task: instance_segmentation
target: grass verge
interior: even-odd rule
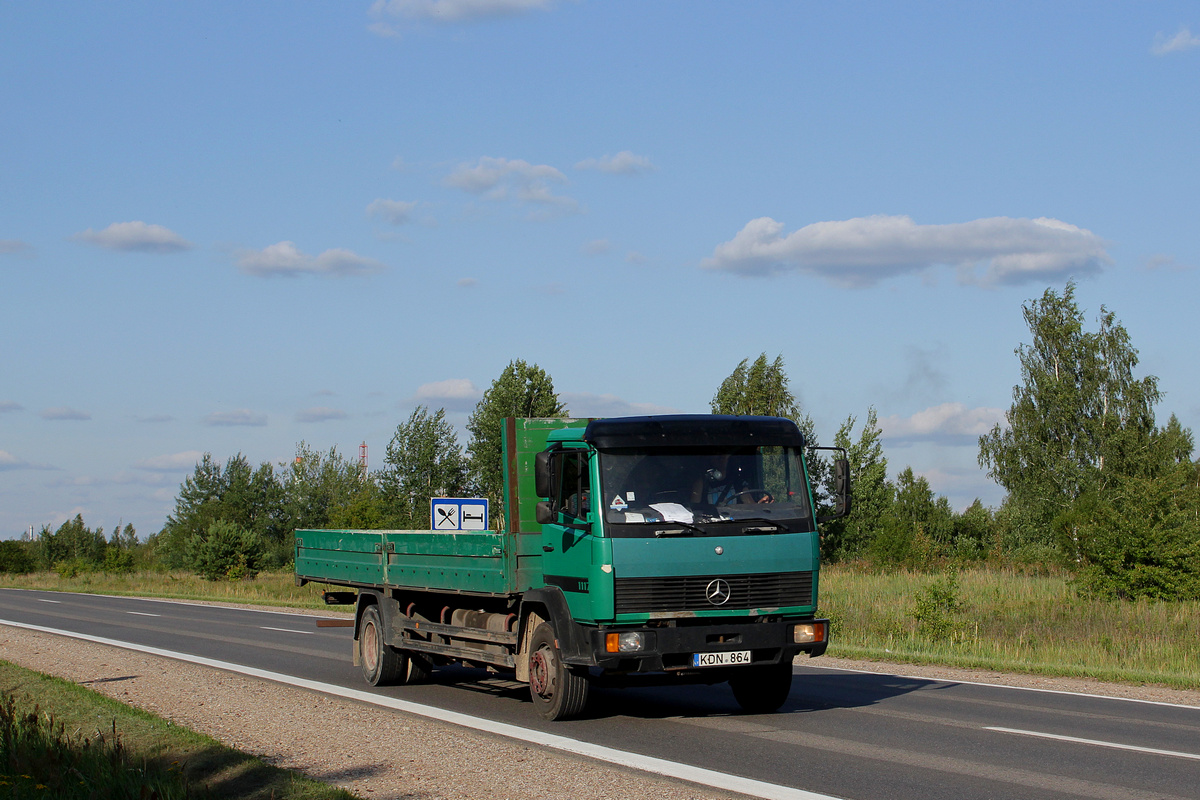
[[[234,798],[242,800],[356,800],[353,794],[276,767],[143,711],[132,708],[80,686],[5,662],[0,663],[0,795],[19,798],[65,800],[73,798]]]
[[[1079,596],[1067,576],[1028,575],[1012,571],[979,569],[937,574],[897,571],[881,572],[834,564],[822,569],[820,591],[822,611],[834,621],[829,655],[1092,679],[1138,684],[1155,684],[1184,689],[1200,689],[1200,602],[1120,602]]]
[[[252,579],[229,581],[209,581],[191,573],[149,571],[126,574],[113,574],[101,572],[84,572],[66,578],[51,570],[20,575],[0,574],[1,587],[205,601],[221,601],[256,605],[309,608],[326,608],[321,591],[342,588],[312,582],[297,588],[292,572],[264,572]]]

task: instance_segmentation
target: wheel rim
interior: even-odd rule
[[[379,661],[379,651],[378,640],[376,634],[376,629],[373,623],[368,622],[364,627],[362,635],[362,657],[365,667],[372,672],[376,669]]]
[[[548,699],[553,696],[553,657],[548,648],[543,647],[533,654],[530,665],[530,686],[534,693],[541,698]]]

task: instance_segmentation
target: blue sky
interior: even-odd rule
[[[0,423],[0,538],[82,514],[90,525],[132,522],[143,536],[159,529],[201,453],[283,463],[301,442],[355,456],[364,440],[377,467],[392,433],[418,403],[444,407],[459,427],[481,392],[516,357],[542,365],[575,416],[705,411],[718,386],[743,357],[783,355],[793,388],[827,444],[844,418],[878,409],[891,474],[910,465],[958,508],[1003,496],[977,467],[977,440],[1007,409],[1020,372],[1013,351],[1027,336],[1020,305],[1073,278],[1091,323],[1104,303],[1118,315],[1166,395],[1158,413],[1200,428],[1200,382],[1188,327],[1200,285],[1200,14],[1194,2],[988,4],[599,2],[595,0],[395,0],[373,3],[7,3],[0,6]]]

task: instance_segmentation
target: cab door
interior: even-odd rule
[[[563,592],[575,620],[588,620],[591,616],[591,602],[589,588],[592,566],[593,521],[587,450],[562,449],[550,455],[551,498],[552,520],[542,525],[542,565],[545,585],[559,587]]]

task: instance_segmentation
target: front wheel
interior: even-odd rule
[[[530,691],[534,706],[542,717],[551,721],[571,718],[580,714],[587,705],[589,683],[586,674],[572,668],[563,662],[557,645],[553,626],[544,622],[538,625],[532,636],[528,656]]]
[[[783,663],[769,666],[749,667],[730,678],[729,682],[735,698],[744,711],[751,713],[770,713],[779,709],[786,701],[790,692],[793,675],[791,662],[789,658]]]

